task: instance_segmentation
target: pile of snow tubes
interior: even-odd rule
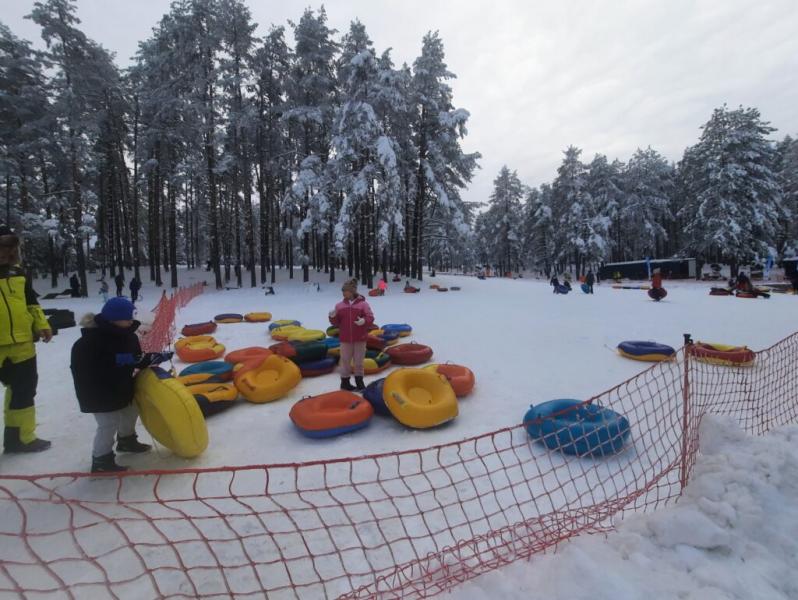
[[[365,427],[369,424],[374,412],[370,403],[354,393],[347,391],[336,391],[300,400],[292,407],[289,415],[293,423],[301,433],[312,438],[328,438],[348,433]]]
[[[381,326],[382,331],[387,334],[397,333],[399,337],[405,337],[410,336],[412,332],[412,328],[409,324],[403,323],[392,323]]]
[[[233,375],[233,364],[225,361],[206,361],[197,363],[183,369],[179,375],[182,376],[197,374],[207,374],[223,381],[230,380]]]
[[[613,455],[622,450],[630,434],[630,424],[626,417],[610,409],[572,399],[558,399],[531,406],[524,417],[524,424],[529,435],[551,450],[557,450],[566,454],[581,457],[600,457]]]
[[[143,425],[154,439],[178,456],[185,458],[193,458],[202,453],[208,445],[208,435],[205,420],[197,402],[185,386],[159,367],[141,369],[135,378],[134,387],[134,400]]]
[[[322,341],[313,341],[311,342],[281,342],[270,346],[269,350],[275,354],[282,356],[289,359],[298,364],[301,363],[320,360],[326,358],[328,354],[328,348],[326,343]]]
[[[338,359],[334,357],[327,357],[317,360],[298,363],[302,377],[313,377],[328,374],[334,371],[337,365]]]
[[[471,393],[475,384],[475,377],[473,372],[468,368],[461,365],[447,363],[445,364],[432,364],[423,368],[445,376],[452,388],[458,398],[464,397]]]
[[[745,346],[735,346],[713,343],[698,342],[688,345],[688,353],[697,360],[703,362],[710,364],[724,366],[749,366],[753,364],[755,360],[755,353]]]
[[[194,373],[190,374],[177,376],[175,379],[183,385],[188,386],[197,385],[207,383],[223,383],[227,381],[224,377],[220,377],[210,373]]]
[[[244,321],[255,323],[260,322],[267,322],[271,320],[272,315],[268,312],[249,312],[244,315]]]
[[[393,363],[399,365],[416,365],[421,364],[430,360],[433,354],[432,349],[428,346],[416,343],[409,343],[405,344],[400,344],[387,348],[385,352],[389,355]]]
[[[364,361],[364,373],[370,375],[378,373],[383,371],[391,366],[391,358],[388,354],[372,350],[367,350]]]
[[[726,288],[712,287],[709,292],[709,295],[714,296],[733,296],[733,290]]]
[[[338,337],[340,332],[339,328],[335,326],[331,326],[326,329],[326,335],[330,337]]]
[[[327,346],[327,356],[336,357],[340,356],[340,340],[336,337],[328,337],[321,341]]]
[[[663,299],[667,296],[667,291],[663,288],[653,288],[648,290],[647,295],[653,300],[658,302]]]
[[[250,361],[250,365],[246,371],[234,378],[235,384],[242,396],[251,403],[263,403],[277,400],[285,395],[298,385],[302,377],[299,368],[290,359],[274,354],[262,360]]]
[[[624,341],[618,344],[617,349],[620,355],[633,360],[649,362],[657,362],[672,359],[675,355],[675,349],[667,345],[657,343],[649,341]]]
[[[207,417],[217,414],[226,410],[233,406],[238,397],[238,391],[234,383],[228,382],[218,382],[216,383],[205,383],[190,385],[186,386],[188,391],[192,394],[203,415]]]
[[[282,320],[278,320],[271,323],[270,322],[269,329],[270,332],[281,327],[288,326],[301,326],[301,322],[294,320],[288,320],[284,319]]]
[[[407,427],[418,429],[424,429],[438,426],[453,420],[458,414],[458,405],[455,393],[445,376],[429,370],[408,368],[395,371],[386,378],[383,387],[383,399],[386,406],[395,419]]]
[[[217,323],[238,323],[242,322],[244,318],[243,315],[236,313],[225,313],[214,316],[214,321]]]
[[[205,323],[188,324],[183,327],[181,331],[182,335],[187,337],[210,334],[215,332],[217,328],[217,324],[214,321],[204,322]]]
[[[217,342],[212,336],[204,335],[198,336],[191,336],[179,339],[175,343],[175,350],[179,358],[184,362],[193,363],[214,360],[222,357],[225,352],[225,346]]]
[[[272,354],[273,352],[267,348],[256,346],[252,347],[248,347],[232,351],[227,354],[224,359],[227,362],[231,364],[243,363],[256,358],[264,358]]]

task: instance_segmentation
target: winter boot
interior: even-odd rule
[[[6,454],[19,453],[29,453],[40,452],[46,450],[51,447],[51,442],[43,439],[35,438],[31,441],[26,443],[21,441],[20,436],[20,427],[5,427],[4,432],[4,450]]]
[[[116,448],[118,452],[141,453],[148,452],[152,447],[151,445],[142,443],[137,440],[137,436],[135,433],[129,436],[117,436],[117,446]]]
[[[128,467],[119,465],[115,462],[115,455],[113,451],[105,455],[98,457],[92,457],[92,462],[91,473],[106,473],[123,472],[128,470]]]
[[[362,391],[366,389],[366,387],[363,380],[363,376],[355,376],[356,389],[359,391]]]
[[[341,382],[340,389],[343,390],[348,391],[352,391],[356,389],[351,383],[349,377],[344,378],[344,377],[341,378]]]

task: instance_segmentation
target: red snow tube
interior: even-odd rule
[[[370,291],[369,289],[368,295],[371,297],[375,297],[383,295],[379,289],[372,289]]]
[[[667,291],[663,288],[653,288],[648,291],[648,296],[655,301],[659,301],[667,296]]]
[[[757,296],[756,292],[751,292],[739,290],[737,290],[735,294],[737,298],[756,298]]]
[[[399,365],[416,365],[426,362],[431,359],[433,352],[430,347],[422,344],[411,343],[401,344],[386,349],[385,351],[391,358],[392,363]]]
[[[698,360],[712,364],[727,366],[747,366],[753,364],[756,356],[755,353],[745,346],[733,346],[713,343],[695,342],[697,343],[687,346],[688,352]]]
[[[366,341],[367,349],[377,350],[380,351],[384,350],[386,346],[386,342],[382,339],[376,336],[372,335],[367,335]]]
[[[217,328],[217,323],[209,321],[204,323],[188,324],[183,327],[181,331],[181,334],[186,337],[211,334],[215,332]]]
[[[404,288],[404,292],[407,293],[417,293],[421,290],[420,289],[412,286],[409,286]]]
[[[248,347],[230,352],[225,356],[224,360],[229,363],[235,364],[242,363],[258,358],[265,358],[274,353],[267,348],[255,346],[257,347]]]
[[[733,295],[733,292],[727,288],[712,287],[710,290],[709,295],[716,296],[729,296]]]

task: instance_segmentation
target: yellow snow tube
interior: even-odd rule
[[[244,315],[244,320],[248,322],[267,322],[271,320],[272,314],[268,312],[251,312]]]
[[[298,366],[287,358],[275,354],[265,358],[260,365],[249,370],[235,378],[235,384],[242,396],[252,403],[265,403],[281,398],[297,385],[301,379],[301,373]]]
[[[195,399],[186,387],[161,368],[155,367],[141,370],[135,378],[135,392],[134,399],[144,426],[154,439],[177,455],[184,458],[193,458],[202,453],[208,445],[208,435],[205,420]]]
[[[420,429],[434,427],[454,419],[458,414],[458,405],[454,391],[445,376],[426,369],[403,368],[391,373],[385,380],[383,390],[383,398],[388,409],[398,421],[408,427]]]
[[[289,335],[300,332],[305,331],[305,328],[301,326],[291,325],[286,325],[272,330],[270,334],[273,339],[281,341],[286,341]]]
[[[286,337],[287,341],[306,342],[323,340],[326,336],[326,332],[319,330],[300,329],[302,330],[288,332]],[[282,334],[286,328],[279,328],[278,331]]]
[[[221,358],[225,352],[225,346],[217,342],[213,336],[205,335],[182,337],[174,343],[175,350],[181,361],[190,363],[207,361]]]

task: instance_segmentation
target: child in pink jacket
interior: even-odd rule
[[[350,279],[343,284],[342,289],[343,298],[328,315],[331,324],[339,328],[340,350],[341,389],[349,391],[366,389],[363,381],[364,369],[363,365],[366,349],[366,340],[370,326],[374,324],[374,317],[371,309],[364,297],[357,292],[357,279]],[[356,385],[352,386],[350,378],[353,367]]]

